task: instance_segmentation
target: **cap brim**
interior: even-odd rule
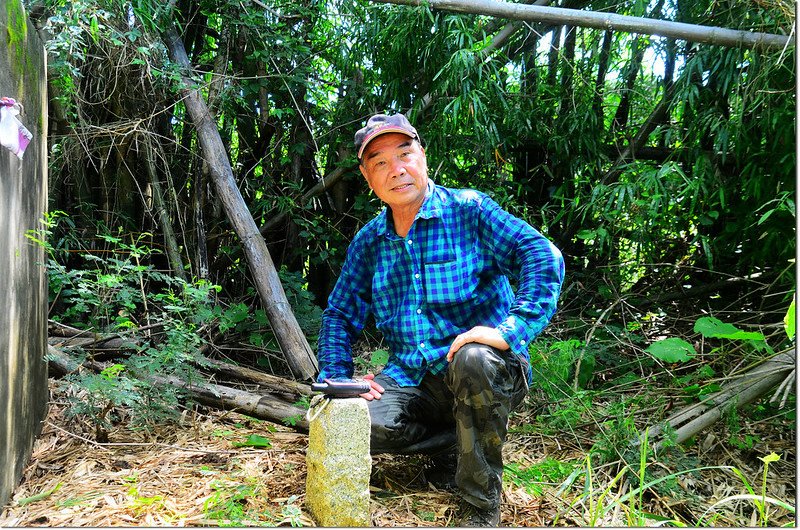
[[[394,126],[386,126],[375,130],[365,137],[360,148],[357,156],[359,160],[362,158],[364,150],[371,141],[382,134],[391,133],[400,133],[412,138],[416,138],[415,134],[403,128]]]

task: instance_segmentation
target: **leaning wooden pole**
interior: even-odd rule
[[[655,35],[689,41],[731,47],[740,47],[765,50],[778,50],[795,46],[790,36],[738,30],[629,16],[610,13],[528,5],[490,0],[372,0],[373,2],[415,6],[428,6],[434,9],[453,12],[485,15],[530,22],[542,22],[552,24],[569,25],[642,34]]]
[[[302,380],[312,379],[318,371],[317,362],[305,337],[300,328],[289,304],[265,242],[258,229],[237,186],[228,157],[214,120],[198,89],[192,88],[194,84],[186,75],[191,66],[182,41],[173,26],[161,34],[171,60],[183,69],[182,78],[184,86],[181,90],[183,101],[194,125],[211,175],[230,222],[242,242],[248,265],[273,330],[294,376]]]

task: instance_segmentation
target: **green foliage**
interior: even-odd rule
[[[731,324],[725,323],[714,317],[701,317],[696,322],[694,326],[694,331],[708,338],[721,338],[739,340],[745,340],[764,341],[764,335],[757,332],[745,332]]]
[[[575,364],[584,348],[584,344],[575,338],[563,341],[548,341],[540,340],[531,345],[529,349],[533,374],[532,390],[541,390],[550,400],[560,400],[571,395],[572,381],[571,376],[574,372]]]
[[[279,275],[288,300],[299,325],[313,349],[315,349],[321,323],[322,309],[314,303],[313,296],[307,289],[307,282],[299,272],[291,272],[285,266],[279,271]]]
[[[537,496],[545,495],[543,485],[554,485],[568,477],[578,465],[574,462],[564,462],[547,457],[541,462],[523,468],[515,463],[508,464],[504,466],[504,479],[519,487],[524,487],[528,493]]]
[[[233,527],[252,525],[252,521],[259,519],[259,514],[255,513],[248,509],[247,504],[248,499],[257,495],[259,490],[258,486],[254,484],[229,484],[222,481],[214,480],[211,485],[214,491],[204,503],[203,507],[206,517],[211,520],[217,521],[220,526]]]
[[[720,505],[738,501],[748,501],[755,505],[758,516],[757,522],[760,527],[772,526],[769,515],[769,508],[772,504],[794,515],[796,512],[796,506],[782,500],[766,496],[767,486],[767,477],[769,464],[780,460],[780,455],[773,452],[766,456],[758,458],[764,463],[762,479],[762,485],[760,494],[756,493],[744,474],[738,468],[734,467],[729,468],[741,481],[748,493],[735,495],[730,495],[716,502],[705,511],[700,518],[697,525],[702,526],[708,522],[706,518],[708,514],[714,512]],[[713,522],[713,516],[710,517],[712,524]]]
[[[200,347],[206,342],[200,332],[213,315],[214,294],[220,289],[204,281],[190,283],[164,274],[143,262],[157,251],[146,244],[147,233],[126,240],[124,235],[101,234],[101,240],[110,246],[110,252],[96,255],[85,249],[82,257],[89,269],[69,269],[54,259],[61,254],[41,234],[30,236],[45,245],[50,257],[47,266],[52,306],[61,310],[52,319],[95,332],[120,336],[129,355],[123,361],[107,366],[101,373],[81,372],[71,373],[61,382],[71,388],[69,414],[86,416],[97,425],[99,437],[104,437],[113,424],[112,416],[124,410],[130,413],[132,426],[147,427],[177,416],[177,391],[168,387],[147,382],[149,375],[177,375],[187,379],[193,376],[193,364],[201,363]],[[78,357],[91,356],[91,352],[76,350]]]
[[[366,373],[376,373],[388,362],[389,356],[388,350],[378,348],[369,354],[369,360],[361,356],[354,357],[354,364],[362,371]]]
[[[250,434],[245,441],[241,442],[232,442],[233,447],[239,448],[244,447],[266,448],[270,448],[272,445],[270,440],[266,437],[254,434]]]
[[[795,307],[796,301],[796,297],[793,297],[792,301],[783,320],[785,329],[788,337],[791,341],[795,339],[796,331],[796,311]]]
[[[298,497],[293,495],[282,501],[279,514],[274,514],[268,510],[259,510],[258,506],[264,494],[262,487],[251,480],[247,480],[243,483],[233,480],[216,479],[210,483],[213,491],[202,506],[206,517],[222,527],[263,526],[271,527],[288,525],[292,527],[299,527],[303,526],[301,509],[298,505]]]
[[[689,360],[696,355],[694,347],[683,339],[677,338],[667,338],[653,343],[647,349],[648,353],[661,360],[669,363],[684,362]]]
[[[73,393],[106,429],[127,402],[141,408],[160,399],[137,375],[159,371],[184,375],[214,328],[244,351],[256,351],[253,363],[272,369],[280,349],[248,276],[248,268],[204,166],[199,141],[176,91],[183,87],[178,67],[168,59],[159,34],[176,23],[192,62],[191,81],[211,108],[244,200],[258,223],[271,223],[279,213],[288,219],[266,231],[265,237],[296,318],[314,348],[321,309],[353,236],[382,206],[363,184],[350,151],[354,131],[375,111],[407,111],[421,134],[436,183],[482,189],[553,239],[569,262],[560,316],[579,324],[531,345],[532,397],[542,414],[518,430],[574,437],[589,428],[597,459],[623,459],[630,468],[614,482],[641,480],[640,448],[620,445],[641,426],[637,411],[661,405],[661,394],[692,402],[720,389],[720,376],[771,351],[764,338],[769,326],[742,329],[708,316],[691,322],[667,313],[660,295],[692,290],[721,278],[741,279],[759,272],[770,293],[748,287],[690,299],[692,314],[725,315],[732,305],[751,314],[779,299],[774,294],[795,287],[795,48],[775,52],[705,45],[614,32],[607,64],[601,66],[604,31],[579,27],[572,57],[562,32],[555,48],[553,27],[523,26],[495,49],[500,23],[489,17],[441,12],[429,8],[350,2],[275,3],[191,2],[168,7],[152,0],[44,1],[53,38],[48,42],[55,133],[51,139],[51,215],[32,239],[47,246],[52,318],[85,330],[118,333],[131,343],[122,370],[95,377]],[[656,4],[639,1],[591,4],[594,10],[791,35],[795,11],[784,2],[727,4],[668,0]],[[163,272],[161,221],[153,222],[152,184],[140,168],[145,137],[153,139],[156,171],[188,275],[210,279],[179,281]],[[359,370],[376,371],[389,356],[370,336],[357,363]],[[594,488],[588,520],[599,522],[611,495]],[[641,496],[624,502],[632,523],[643,523]],[[307,191],[336,170],[343,175],[313,198]],[[617,160],[634,137],[647,132],[634,157]],[[793,303],[784,322],[789,341],[795,336]],[[736,432],[730,443],[756,446],[747,432]],[[629,103],[625,128],[614,125],[623,103]],[[674,54],[675,71],[668,80],[661,68]],[[622,80],[632,72],[638,74],[630,89]],[[639,49],[646,54],[642,64],[633,62]],[[663,116],[653,113],[666,96]],[[198,257],[208,252],[207,273]]]

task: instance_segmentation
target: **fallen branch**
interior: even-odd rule
[[[218,409],[231,410],[257,418],[288,425],[302,432],[308,432],[308,423],[305,417],[306,409],[289,403],[271,395],[257,394],[206,382],[188,382],[174,376],[147,375],[142,377],[137,375],[138,379],[160,386],[171,386],[182,390],[188,399],[203,405]],[[104,369],[103,364],[88,359],[80,363],[61,350],[52,346],[48,346],[48,365],[52,376],[61,376],[84,369],[99,373]]]
[[[290,426],[303,432],[308,432],[308,423],[305,417],[306,409],[285,402],[270,395],[260,395],[220,385],[209,383],[189,383],[173,376],[160,376],[150,375],[145,380],[161,385],[169,385],[183,390],[190,399],[198,403],[211,407],[234,411],[257,418],[268,420]]]
[[[215,372],[233,377],[239,380],[255,383],[267,388],[261,389],[271,393],[278,393],[287,394],[293,397],[295,401],[304,396],[311,396],[310,385],[300,383],[245,367],[240,366],[212,359],[204,358],[201,363],[208,366]]]
[[[781,383],[787,379],[794,378],[796,367],[796,348],[777,355],[760,365],[735,378],[720,391],[709,395],[700,402],[681,409],[659,425],[648,427],[648,439],[652,440],[662,435],[667,425],[675,433],[674,443],[681,443],[717,422],[726,411],[744,406],[768,394],[771,389],[780,384],[772,399],[775,400],[779,394],[786,391],[787,385]],[[663,443],[662,439],[653,445],[657,447]]]
[[[263,372],[254,369],[209,358],[202,355],[201,348],[201,356],[196,364],[200,367],[209,369],[216,373],[232,377],[243,382],[255,383],[260,386],[259,390],[267,393],[283,395],[293,402],[311,394],[309,385]],[[59,324],[51,321],[50,331],[58,330],[59,336],[48,338],[48,345],[58,348],[68,348],[79,347],[92,354],[99,352],[108,353],[102,359],[93,354],[92,361],[101,361],[116,355],[123,355],[126,348],[132,348],[138,345],[138,340],[134,338],[127,338],[114,334],[104,335]],[[160,324],[155,324],[148,327],[154,327]]]

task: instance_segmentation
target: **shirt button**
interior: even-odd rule
[[[526,343],[526,341],[524,340],[520,340],[520,344],[524,346]]]
[[[413,244],[413,240],[409,239],[408,242],[409,245],[412,245]]]
[[[420,308],[419,308],[416,310],[417,314],[421,314],[422,313],[422,309]]]
[[[425,347],[425,343],[423,342],[422,342],[419,344],[420,348],[424,348]]]
[[[420,277],[420,274],[418,273],[417,273],[413,276],[417,279],[421,278]]]

